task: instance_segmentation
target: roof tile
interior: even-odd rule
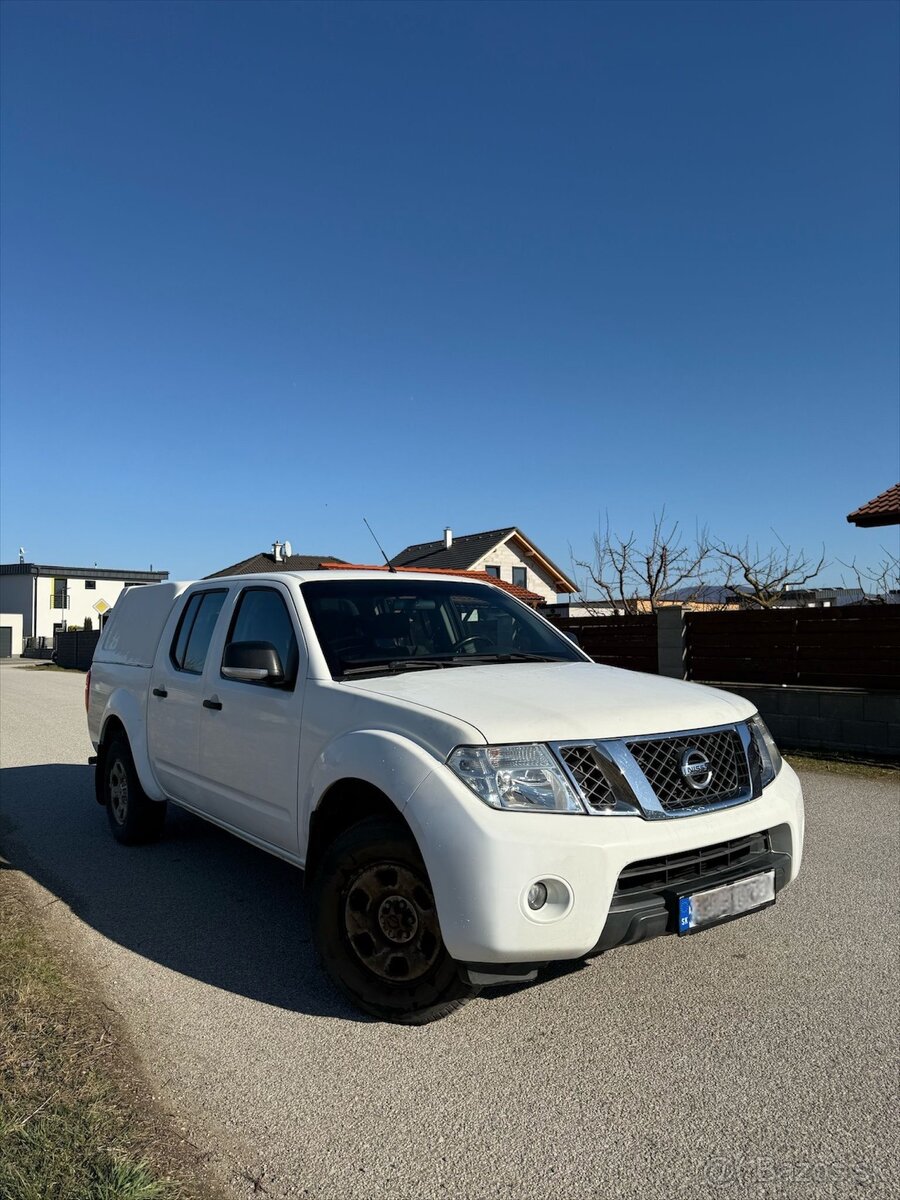
[[[847,516],[847,521],[855,524],[860,527],[868,527],[900,524],[900,483],[889,488]]]
[[[443,539],[409,546],[391,559],[392,564],[398,566],[414,565],[421,567],[434,565],[451,569],[465,569],[469,567],[502,539],[515,531],[516,527],[507,527],[495,530],[460,536],[454,536],[450,547],[446,549]]]
[[[470,571],[462,569],[440,568],[416,566],[397,566],[393,569],[398,573],[412,573],[445,575],[489,583],[512,595],[532,607],[543,606],[546,602],[543,597],[526,589],[497,578],[483,571]],[[359,570],[388,572],[390,568],[382,565],[350,564],[339,562],[322,562],[322,570]]]
[[[339,563],[343,561],[335,556],[319,555],[292,555],[277,563],[272,553],[260,553],[204,577],[209,578],[237,575],[317,569],[324,563]]]

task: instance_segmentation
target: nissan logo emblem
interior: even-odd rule
[[[713,771],[709,761],[703,753],[695,748],[689,748],[681,755],[680,766],[680,772],[687,784],[692,788],[699,791],[707,788],[712,781]]]

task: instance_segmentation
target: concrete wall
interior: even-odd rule
[[[17,657],[21,656],[23,648],[23,621],[22,614],[18,612],[12,613],[6,613],[0,612],[0,626],[11,627],[12,632],[11,639],[12,640],[11,651],[12,655]]]
[[[880,757],[900,758],[900,694],[861,692],[793,687],[773,687],[734,684],[727,686],[727,690],[742,695],[756,705],[780,747],[831,752],[860,753]]]
[[[68,619],[67,610],[51,609],[52,587],[52,579],[38,576],[34,581],[36,592],[36,620],[33,632],[35,636],[52,637],[54,623],[61,622]]]

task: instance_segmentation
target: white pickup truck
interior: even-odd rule
[[[305,870],[314,940],[326,971],[357,1006],[381,1019],[418,1024],[444,1016],[485,986],[535,979],[539,968],[665,933],[686,935],[770,904],[800,868],[805,820],[799,783],[749,701],[721,690],[597,665],[553,626],[497,586],[445,575],[349,570],[254,575],[131,588],[120,598],[98,644],[86,690],[89,730],[96,753],[96,794],[120,843],[143,842],[161,834],[168,799]]]

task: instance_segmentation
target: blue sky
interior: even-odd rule
[[[200,576],[288,537],[297,551],[376,561],[364,515],[390,552],[430,538],[516,523],[562,566],[586,551],[603,512],[617,530],[645,530],[661,506],[691,528],[698,519],[726,540],[781,538],[839,558],[875,561],[896,530],[855,530],[845,513],[898,480],[898,12],[897,4],[526,4],[6,3],[2,3],[2,561],[14,561],[21,544],[33,561],[167,568],[175,578]]]

